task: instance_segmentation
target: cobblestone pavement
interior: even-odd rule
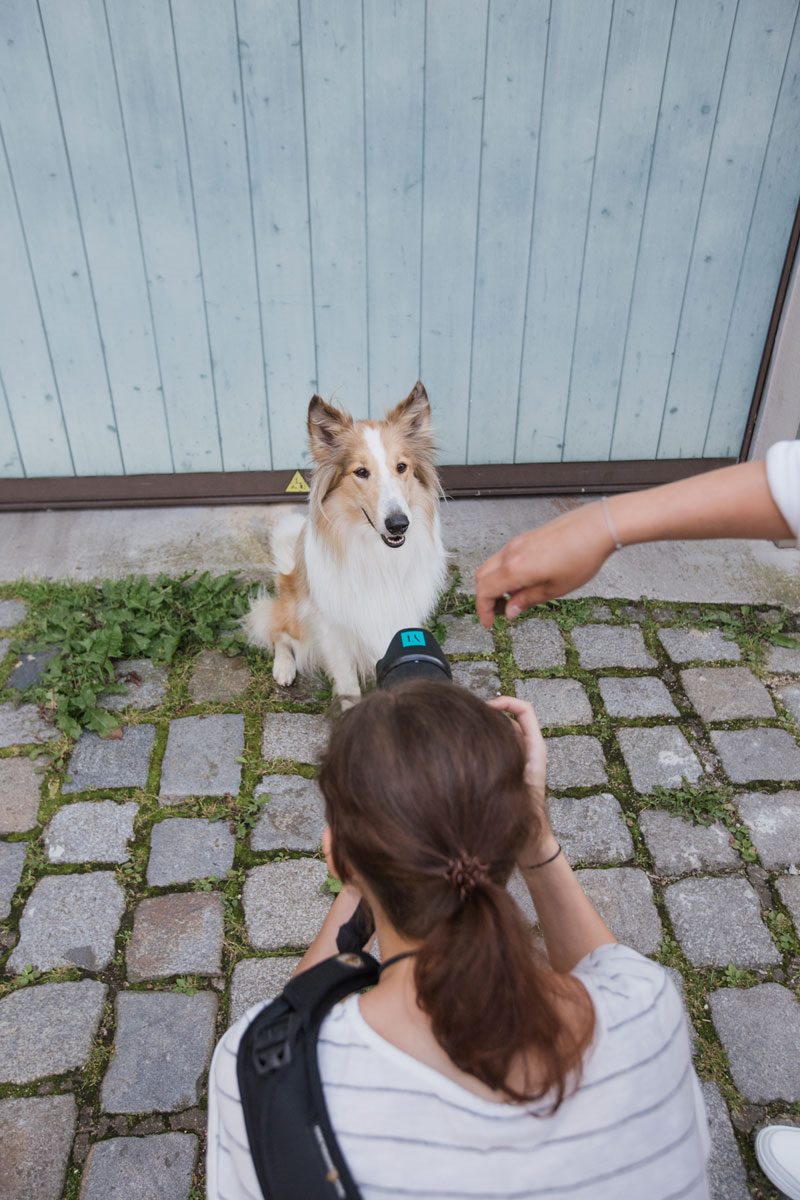
[[[15,708],[10,691],[0,694],[0,1191],[1,1200],[120,1197],[130,1200],[200,1200],[203,1184],[206,1073],[214,1041],[249,1004],[280,989],[331,903],[318,850],[324,818],[313,769],[326,735],[325,695],[306,682],[281,692],[272,684],[265,659],[230,660],[209,650],[166,671],[144,661],[119,665],[130,692],[111,698],[123,724],[121,736],[104,740],[86,732],[74,746],[55,734],[31,705]],[[586,890],[619,937],[669,966],[686,999],[713,1137],[712,1192],[718,1200],[776,1196],[753,1163],[751,1134],[766,1120],[800,1121],[800,651],[765,642],[776,613],[582,601],[555,605],[490,636],[468,615],[449,615],[439,628],[459,681],[483,695],[514,689],[536,705],[549,742],[553,822]],[[7,634],[1,679],[10,677],[8,639],[25,606],[2,602],[0,636]],[[535,916],[518,878],[510,886],[531,919]]]

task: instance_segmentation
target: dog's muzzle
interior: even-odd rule
[[[401,510],[395,510],[387,515],[384,522],[386,533],[380,534],[384,543],[391,548],[398,548],[405,543],[405,535],[409,525],[409,518]]]

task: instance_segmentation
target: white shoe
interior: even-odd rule
[[[758,1162],[765,1175],[791,1200],[800,1200],[800,1126],[770,1125],[759,1131],[755,1140],[755,1151]]]

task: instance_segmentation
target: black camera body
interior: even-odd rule
[[[376,665],[376,681],[379,688],[388,689],[408,680],[425,678],[445,682],[452,682],[452,672],[447,658],[433,635],[421,628],[406,628],[398,631],[393,637],[385,654]]]

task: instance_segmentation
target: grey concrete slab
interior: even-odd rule
[[[748,882],[740,878],[701,877],[682,880],[665,888],[664,898],[677,938],[689,961],[695,965],[724,967],[730,964],[744,968],[761,967],[780,964],[782,959],[762,919],[758,897]]]
[[[599,678],[598,685],[606,708],[610,716],[628,718],[643,718],[661,716],[678,716],[678,710],[674,704],[668,690],[662,680],[654,676],[632,677],[619,677],[607,676]]]
[[[241,783],[241,760],[244,750],[244,718],[237,713],[179,718],[170,722],[166,748],[162,766],[159,798],[162,803],[171,804],[193,796],[206,795],[219,796],[227,794],[237,797]]]
[[[69,794],[86,790],[103,790],[119,788],[144,788],[147,783],[151,756],[155,738],[155,726],[146,724],[137,726],[124,726],[121,738],[102,738],[91,732],[82,733],[70,759],[67,771],[67,781],[62,784],[62,794]]]
[[[297,775],[272,775],[265,777],[255,790],[255,797],[269,797],[251,836],[251,848],[256,851],[283,849],[316,851],[320,847],[323,831],[326,823],[323,798],[316,782]]]
[[[792,1103],[800,1100],[800,1055],[796,1052],[800,1041],[800,1004],[789,989],[774,983],[767,983],[746,989],[724,988],[711,992],[708,999],[715,1028],[727,1054],[734,1083],[744,1098],[755,1103],[767,1103],[778,1099]]]
[[[556,621],[537,617],[519,620],[511,624],[511,635],[514,659],[521,670],[538,670],[562,666],[566,664],[566,649],[563,636]]]
[[[775,882],[775,888],[782,902],[788,910],[799,936],[800,934],[800,875],[786,875],[778,878]]]
[[[551,823],[556,836],[571,864],[579,862],[595,865],[624,862],[633,855],[633,842],[618,801],[609,792],[583,798],[551,797],[549,804]]]
[[[726,1105],[717,1085],[709,1081],[701,1081],[700,1085],[707,1113],[711,1145],[707,1168],[712,1200],[750,1200],[751,1194],[744,1165],[737,1144]]]
[[[35,762],[25,757],[0,759],[0,833],[25,832],[36,827],[42,779]]]
[[[324,863],[310,859],[299,859],[282,862],[273,862],[249,870],[243,891],[243,905],[248,938],[255,949],[270,950],[309,945],[319,930],[331,904],[332,897],[321,890],[328,874]]]
[[[271,712],[266,715],[262,743],[262,755],[265,760],[289,760],[312,764],[317,762],[327,746],[329,734],[329,724],[323,716],[284,712]]]
[[[576,874],[585,892],[617,939],[646,955],[653,954],[658,949],[663,932],[653,897],[652,886],[645,872],[636,868],[617,867],[604,870],[594,869],[579,870]]]
[[[741,657],[740,648],[734,640],[725,638],[722,630],[718,627],[701,629],[675,627],[658,629],[658,637],[673,662],[680,664],[696,661],[710,662],[725,661],[739,661]]]
[[[746,783],[760,780],[785,782],[800,781],[800,748],[787,731],[780,729],[764,727],[740,730],[712,730],[710,736],[727,775],[735,783]]]
[[[98,971],[107,967],[114,954],[114,940],[120,924],[125,905],[124,893],[110,871],[61,876],[45,876],[37,882],[25,906],[20,921],[20,938],[7,963],[7,973],[18,973],[29,963],[43,971],[66,966],[77,967],[89,971]]]
[[[124,692],[103,694],[100,698],[101,706],[114,711],[122,711],[129,708],[136,710],[145,710],[157,707],[163,702],[166,693],[168,670],[166,666],[154,664],[151,660],[143,658],[119,660],[115,665],[115,677],[117,683],[125,688]]]
[[[615,626],[599,624],[576,626],[572,631],[571,636],[578,652],[580,665],[587,669],[611,667],[624,668],[651,668],[657,665],[656,661],[646,648],[641,630],[634,626]]]
[[[440,619],[446,630],[446,636],[443,644],[446,654],[494,654],[494,645],[491,631],[484,628],[473,615],[460,617],[447,615]]]
[[[658,875],[675,876],[703,870],[710,871],[730,869],[743,865],[732,845],[731,835],[722,824],[700,825],[663,811],[647,810],[639,815],[639,825]]]
[[[234,969],[232,978],[229,1020],[232,1025],[237,1020],[253,1005],[271,1000],[280,993],[291,977],[300,960],[299,955],[285,955],[267,958],[253,958],[240,961]]]
[[[275,517],[276,506],[226,506],[5,513],[0,516],[0,582],[29,577],[68,579],[121,578],[128,574],[175,574],[190,570],[239,571],[247,578],[264,579],[268,572],[268,527]],[[573,594],[605,597],[640,598],[707,603],[747,603],[781,605],[800,610],[800,551],[776,548],[771,542],[732,540],[649,544],[627,548],[611,556],[594,580]],[[454,500],[442,506],[443,539],[460,570],[465,590],[474,588],[474,569],[517,533],[539,525],[588,501],[573,496]]]
[[[751,840],[764,866],[768,868],[785,867],[800,863],[800,791],[786,791],[768,794],[756,792],[738,795],[734,801],[749,831]]]
[[[11,640],[6,638],[0,638],[0,664],[5,657],[10,645],[11,645]]]
[[[0,628],[7,629],[11,629],[21,622],[25,616],[27,611],[27,606],[24,602],[13,600],[0,600]]]
[[[772,646],[767,651],[765,662],[765,669],[769,672],[779,674],[800,674],[800,647],[796,648]]]
[[[72,1094],[42,1097],[0,1099],[0,1196],[8,1200],[60,1200],[77,1120],[77,1106]]]
[[[677,788],[684,782],[696,783],[704,773],[701,765],[682,732],[675,726],[658,726],[651,728],[625,728],[617,730],[617,738],[634,787],[639,793],[650,794],[656,787]]]
[[[774,706],[767,690],[751,671],[742,667],[701,667],[682,670],[680,675],[684,690],[693,706],[704,722],[716,722],[759,717],[771,718],[776,715]]]
[[[117,1137],[100,1142],[91,1147],[84,1171],[79,1200],[188,1200],[198,1148],[198,1138],[192,1133],[171,1132],[142,1137]]]
[[[128,843],[133,836],[134,821],[140,805],[132,801],[120,803],[111,800],[78,802],[64,806],[56,812],[43,834],[44,845],[49,861],[55,863],[103,862],[114,863],[126,862],[130,857]]]
[[[218,1001],[216,995],[205,991],[190,995],[162,991],[158,992],[121,992],[116,999],[116,1033],[113,1056],[101,1088],[101,1106],[104,1111],[114,1113],[138,1113],[179,1111],[196,1104],[200,1098],[202,1080],[209,1063],[214,1043],[214,1029]]]
[[[795,721],[800,725],[800,684],[795,685],[789,685],[779,689],[776,694],[791,714]]]
[[[189,882],[198,879],[224,876],[232,867],[235,849],[235,838],[227,824],[221,821],[211,821],[204,818],[171,818],[154,824],[151,835],[151,849],[147,871],[147,881],[150,886],[162,887]]]
[[[500,694],[500,681],[495,662],[475,660],[451,663],[453,681],[468,690],[481,699],[489,699]]]
[[[590,787],[607,782],[606,764],[601,744],[597,738],[580,735],[567,735],[546,739],[548,757],[547,766],[547,782],[550,789],[557,791],[564,791],[573,788]]]
[[[61,736],[60,731],[41,716],[36,706],[31,704],[16,705],[9,702],[0,705],[0,749],[18,745],[27,745],[47,742]]]
[[[90,979],[78,982],[54,983],[19,989],[0,1001],[0,1083],[24,1084],[45,1076],[58,1075],[81,1067],[87,1060],[99,1025],[107,989],[102,983]]]
[[[236,699],[250,686],[251,674],[244,656],[231,657],[212,650],[205,650],[196,659],[189,684],[189,694],[193,703],[218,702],[226,702]]]
[[[52,646],[38,651],[21,652],[8,680],[8,687],[20,691],[39,683],[43,676],[48,665],[59,653],[58,647]]]
[[[530,702],[535,710],[542,728],[591,724],[593,717],[591,703],[583,685],[575,679],[550,679],[534,678],[516,681],[515,688],[517,696]]]
[[[220,895],[188,892],[141,900],[135,911],[133,929],[126,953],[127,974],[129,981],[134,983],[181,974],[216,975],[220,973],[224,926],[223,902]]]
[[[5,919],[11,911],[11,901],[21,878],[26,852],[28,847],[26,843],[10,843],[0,840],[0,919]]]

